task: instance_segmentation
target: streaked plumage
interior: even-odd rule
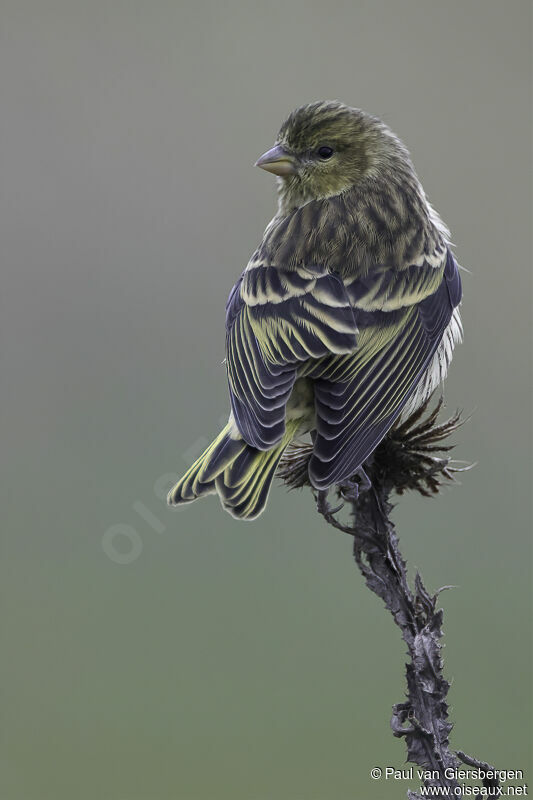
[[[264,509],[270,485],[282,453],[291,440],[311,431],[314,451],[309,466],[310,481],[319,491],[349,479],[369,456],[401,413],[418,407],[445,377],[455,344],[462,338],[458,307],[462,294],[457,264],[449,248],[448,231],[429,204],[403,144],[379,119],[335,101],[300,107],[282,125],[276,145],[257,164],[278,175],[279,210],[266,229],[262,241],[229,296],[226,309],[226,361],[232,412],[226,428],[169,493],[169,504],[177,505],[217,491],[224,507],[237,518],[252,519]]]

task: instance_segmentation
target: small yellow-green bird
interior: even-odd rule
[[[331,486],[349,487],[367,459],[397,419],[419,407],[445,377],[455,345],[463,336],[460,318],[461,283],[456,262],[449,246],[449,232],[429,203],[404,145],[380,119],[334,100],[305,105],[292,112],[281,127],[275,144],[255,164],[278,177],[278,211],[266,228],[262,240],[230,294],[226,308],[226,364],[231,406],[228,424],[168,494],[169,505],[187,503],[208,494],[217,493],[225,509],[238,519],[254,519],[264,510],[272,480],[284,450],[294,438],[310,432],[314,450],[308,466],[309,480],[322,498]]]

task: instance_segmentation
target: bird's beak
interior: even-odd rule
[[[256,161],[255,165],[267,171],[279,176],[287,176],[296,173],[296,166],[294,158],[290,154],[285,151],[281,145],[276,145],[266,152]]]

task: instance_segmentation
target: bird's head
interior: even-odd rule
[[[286,206],[296,206],[311,200],[324,198],[346,191],[367,176],[374,174],[384,167],[393,167],[396,163],[410,164],[408,153],[400,141],[381,120],[358,109],[349,107],[337,101],[325,101],[302,106],[291,113],[281,127],[275,145],[258,159],[255,165],[278,176],[280,195]]]

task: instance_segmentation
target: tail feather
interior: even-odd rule
[[[276,468],[287,446],[295,435],[297,425],[292,421],[287,423],[287,429],[283,438],[279,445],[267,451],[261,451],[249,446],[242,438],[234,439],[230,434],[231,429],[229,423],[214,441],[195,462],[168,494],[168,504],[174,506],[190,502],[208,494],[217,493],[224,508],[233,516],[240,519],[254,519],[264,510]]]
[[[190,502],[202,496],[216,492],[215,479],[219,473],[225,469],[227,465],[243,451],[246,446],[243,440],[234,440],[229,435],[230,428],[229,423],[189,469],[176,485],[170,491],[167,498],[169,505],[177,505]]]
[[[253,450],[253,459],[247,459],[246,468],[240,481],[236,482],[235,473],[239,471],[239,458],[231,467],[232,474],[231,484],[226,479],[226,471],[215,479],[216,488],[224,508],[236,518],[255,519],[264,509],[277,465],[288,442],[283,442],[277,447],[269,451],[263,451]]]

